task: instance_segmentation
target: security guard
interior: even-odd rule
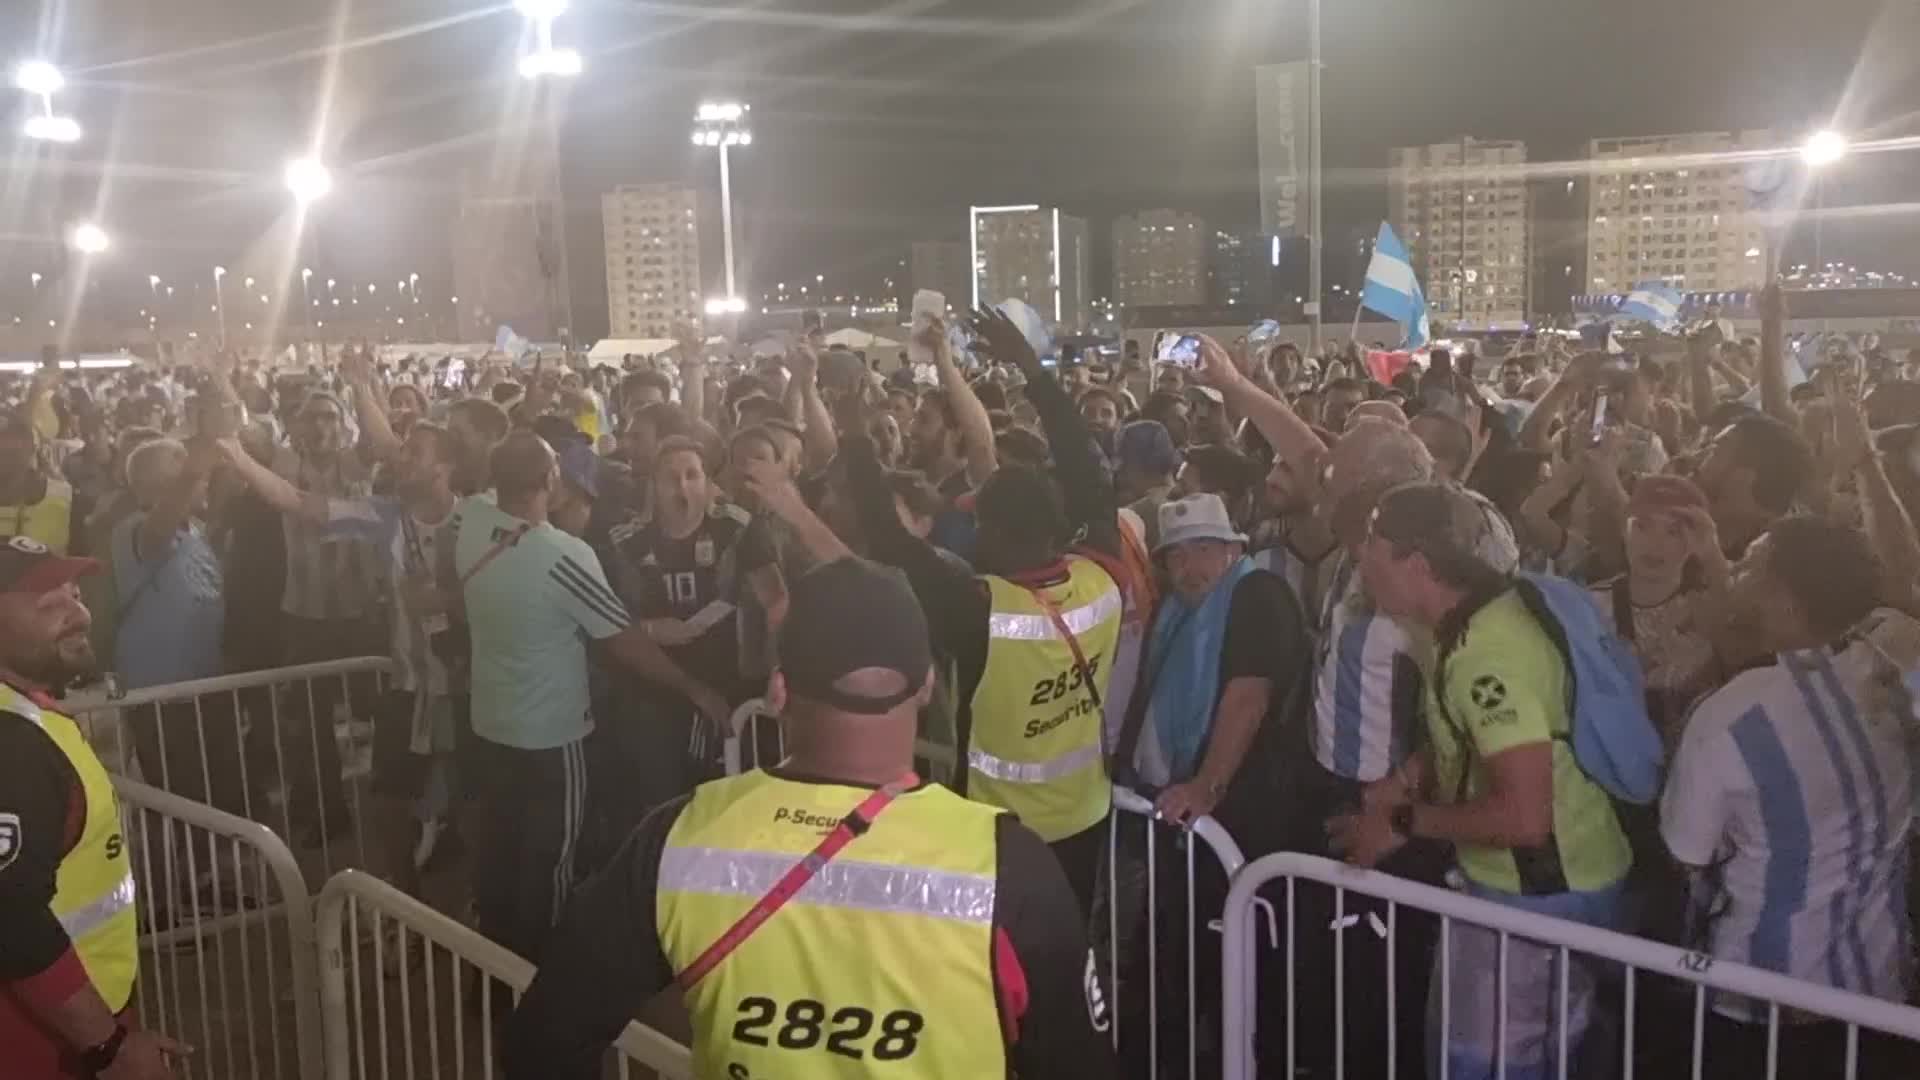
[[[135,890],[113,786],[74,720],[56,711],[52,695],[94,674],[88,615],[74,581],[99,567],[93,560],[57,556],[31,537],[15,536],[0,545],[0,945],[0,1074],[27,1080],[62,1077],[157,1078],[173,1075],[167,1059],[184,1051],[169,1039],[125,1026],[137,970]]]
[[[986,662],[971,698],[972,726],[967,755],[969,797],[1011,811],[1049,843],[1065,843],[1092,831],[1098,848],[1099,826],[1110,809],[1111,793],[1102,758],[1102,708],[1122,619],[1122,595],[1108,571],[1089,557],[1048,558],[1024,573],[982,575],[989,601]],[[992,541],[993,502],[1008,487],[1050,484],[1039,474],[1002,471],[981,495],[984,539]],[[1044,492],[1022,493],[1021,501],[1044,500]]]
[[[28,410],[0,412],[0,540],[21,535],[38,541],[57,554],[67,554],[74,533],[73,522],[74,491],[68,483],[48,471],[42,452],[43,438]]]
[[[1126,568],[1113,492],[1078,409],[1012,323],[1003,314],[982,312],[972,322],[978,350],[1024,372],[1029,402],[1039,411],[1054,461],[1047,471],[1010,463],[995,470],[971,502],[977,525],[974,562],[978,578],[904,528],[894,508],[892,490],[867,438],[843,439],[847,484],[870,556],[904,571],[932,622],[936,646],[953,661],[958,748],[967,766],[959,788],[966,796],[1012,812],[1051,845],[1086,913],[1091,914],[1112,792],[1102,755],[1102,709],[1116,660],[1126,603],[1119,582],[1132,584],[1138,602],[1141,591]],[[1077,534],[1083,539],[1070,555],[1067,546]]]
[[[503,1041],[504,1072],[513,1079],[599,1076],[599,1055],[640,1007],[670,981],[679,984],[692,1017],[695,1075],[716,1080],[882,1077],[1109,1077],[1114,1070],[1078,905],[1057,862],[1037,836],[1010,815],[920,780],[911,772],[917,711],[931,693],[932,657],[925,619],[911,591],[896,576],[862,560],[846,558],[816,568],[793,585],[768,698],[781,712],[791,756],[779,766],[713,782],[653,813],[632,835],[612,864],[575,896]]]

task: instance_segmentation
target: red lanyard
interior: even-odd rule
[[[677,976],[676,983],[685,992],[714,969],[803,888],[825,865],[858,836],[865,834],[880,814],[898,796],[920,784],[917,774],[910,772],[876,790],[850,813],[809,853],[793,865],[766,895],[762,897],[733,925]]]

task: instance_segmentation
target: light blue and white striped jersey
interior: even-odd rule
[[[1380,780],[1408,756],[1421,698],[1420,674],[1408,632],[1394,619],[1377,611],[1365,593],[1350,554],[1341,551],[1322,601],[1317,629],[1314,716],[1314,753],[1322,767],[1344,778],[1364,782]]]
[[[1313,588],[1319,575],[1319,569],[1326,560],[1327,554],[1309,560],[1296,550],[1282,537],[1275,542],[1251,553],[1250,557],[1256,567],[1274,574],[1285,581],[1298,599],[1303,611],[1313,611]]]
[[[1700,701],[1689,718],[1661,801],[1662,833],[1676,859],[1709,869],[1697,887],[1718,891],[1698,905],[1718,914],[1707,929],[1711,955],[1876,997],[1905,1002],[1911,973],[1906,886],[1914,775],[1908,743],[1911,704],[1888,688],[1893,665],[1866,639],[1916,632],[1910,618],[1880,610],[1837,652],[1826,648],[1782,654],[1774,664],[1744,672]],[[1742,998],[1721,995],[1715,1011],[1746,1021],[1765,1020],[1765,1008]]]

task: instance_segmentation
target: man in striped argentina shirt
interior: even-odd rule
[[[1915,779],[1908,739],[1916,721],[1910,683],[1920,657],[1920,624],[1889,609],[1876,609],[1877,567],[1865,537],[1843,526],[1805,517],[1782,519],[1745,551],[1730,587],[1731,619],[1719,645],[1760,659],[1699,702],[1688,718],[1661,803],[1662,833],[1673,856],[1691,871],[1696,947],[1725,959],[1904,1004],[1909,998],[1913,961],[1906,893]],[[1708,1076],[1766,1076],[1769,1008],[1763,1001],[1715,994],[1706,1034]],[[1846,1029],[1836,1021],[1811,1022],[1782,1009],[1777,1049],[1780,1076],[1840,1075],[1846,1052]],[[1861,1031],[1861,1077],[1920,1076],[1917,1046]],[[1685,1010],[1677,1045],[1684,1049],[1692,1038],[1692,1009]]]

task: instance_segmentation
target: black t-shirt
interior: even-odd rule
[[[70,940],[49,906],[55,892],[57,871],[68,850],[70,827],[78,779],[62,751],[33,721],[13,713],[0,713],[0,986],[41,973],[61,957]]]
[[[638,826],[609,864],[575,895],[548,945],[535,980],[509,1024],[500,1049],[507,1080],[598,1078],[601,1053],[643,1004],[674,981],[675,974],[662,949],[657,932],[658,869],[668,834],[689,800],[683,797],[659,808]],[[1025,985],[1026,1013],[1014,1018],[1019,1038],[1007,1048],[1011,1073],[1024,1077],[1106,1078],[1116,1075],[1109,1042],[1094,1025],[1085,979],[1090,957],[1079,905],[1051,849],[1011,814],[997,818],[994,936],[1009,947],[1019,972],[1003,969],[1004,951],[996,946],[993,957],[995,994],[1004,1009],[1006,986]],[[837,782],[775,770],[769,772],[782,779],[805,783]]]
[[[615,584],[628,608],[637,620],[672,619],[697,622],[702,628],[694,641],[664,645],[665,651],[690,674],[713,687],[731,687],[739,681],[739,649],[736,632],[742,573],[738,559],[740,543],[747,529],[747,516],[738,506],[717,503],[695,530],[683,538],[670,536],[657,520],[633,526],[617,527],[610,533],[616,557]]]

